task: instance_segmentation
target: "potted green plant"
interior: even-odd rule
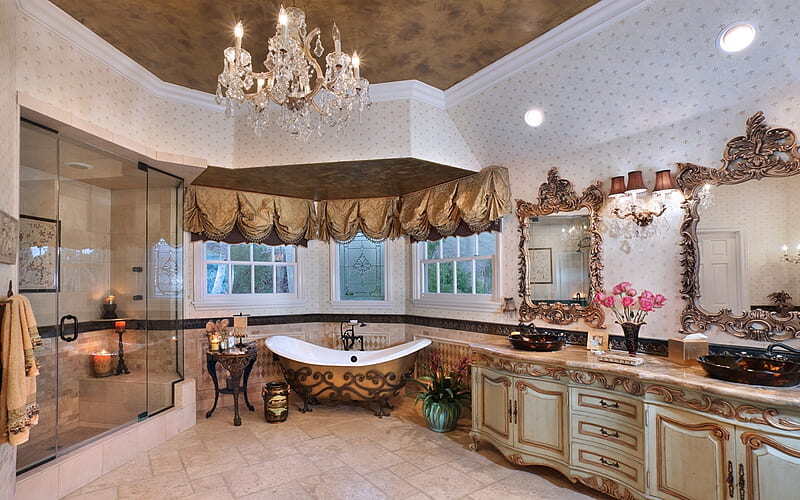
[[[426,371],[427,375],[419,377],[417,381],[425,388],[417,394],[416,400],[423,402],[423,414],[430,429],[436,432],[449,432],[455,428],[463,407],[467,406],[470,400],[470,390],[467,378],[469,367],[469,362],[467,358],[462,359],[455,369],[448,370],[443,364],[439,355],[433,351]]]

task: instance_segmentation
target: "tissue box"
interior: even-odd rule
[[[696,364],[696,359],[700,356],[707,355],[709,351],[709,345],[707,339],[694,339],[672,338],[668,340],[668,359],[673,362],[684,365]]]

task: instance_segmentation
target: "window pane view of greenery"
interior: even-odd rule
[[[384,265],[384,242],[373,242],[360,233],[353,240],[347,243],[337,243],[339,286],[339,299],[343,301],[358,300],[385,300]]]
[[[294,294],[296,289],[296,246],[282,246],[276,247],[259,244],[246,243],[233,245],[219,242],[207,241],[204,245],[206,273],[206,294],[211,295],[283,294]]]
[[[449,237],[436,241],[420,242],[421,266],[423,274],[423,294],[466,294],[489,295],[493,293],[494,256],[496,251],[496,234],[491,231],[465,237]]]

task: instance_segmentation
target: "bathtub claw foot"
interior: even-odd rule
[[[390,410],[392,410],[395,408],[386,400],[379,400],[377,406],[378,407],[374,410],[374,414],[379,418],[391,416]]]
[[[308,400],[303,400],[303,405],[302,407],[298,407],[298,412],[303,413],[312,412],[313,410],[310,405],[310,401]]]

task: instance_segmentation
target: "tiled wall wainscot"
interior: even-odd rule
[[[17,482],[16,500],[37,500],[61,498],[82,487],[102,475],[123,466],[138,454],[152,448],[194,425],[196,413],[195,396],[195,384],[193,379],[187,379],[174,385],[175,406],[169,410],[141,422],[126,427],[20,476]]]

